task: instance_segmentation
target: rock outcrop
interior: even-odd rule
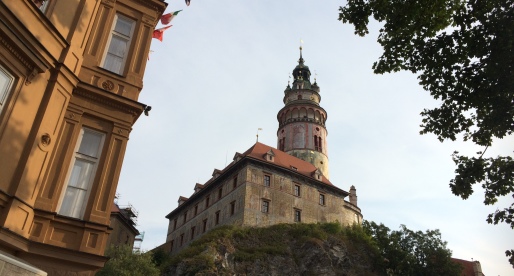
[[[328,275],[381,275],[374,266],[377,255],[365,240],[361,240],[356,236],[350,237],[340,228],[336,231],[331,231],[330,227],[341,227],[334,224],[304,225],[281,225],[269,228],[239,229],[232,228],[222,229],[225,233],[207,237],[196,242],[178,256],[174,256],[166,271],[165,275]]]

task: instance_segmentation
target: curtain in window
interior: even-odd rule
[[[88,194],[94,179],[95,173],[102,147],[104,134],[83,128],[82,136],[79,141],[80,145],[77,152],[75,154],[75,158],[68,181],[66,190],[60,209],[59,214],[72,217],[81,218],[83,214],[84,209],[87,202]]]
[[[111,35],[111,39],[109,44],[107,53],[104,61],[103,68],[116,73],[122,73],[122,68],[125,59],[127,55],[134,21],[127,18],[121,16],[117,16],[116,23]]]

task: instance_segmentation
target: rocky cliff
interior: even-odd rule
[[[186,249],[162,263],[161,267],[166,275],[382,275],[377,261],[379,254],[370,244],[370,240],[364,235],[360,227],[354,227],[342,228],[337,222],[327,224],[287,224],[277,225],[266,228],[243,228],[231,226],[216,229],[194,242]]]

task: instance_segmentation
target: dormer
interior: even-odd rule
[[[323,176],[322,172],[318,169],[317,169],[310,175],[313,177],[317,180],[320,181],[322,181],[322,176]]]
[[[179,206],[181,205],[188,200],[188,198],[181,196],[180,196],[178,200],[178,204]]]
[[[245,156],[241,154],[242,153],[236,152],[233,158],[234,163],[235,162],[238,162],[240,160]]]
[[[213,173],[212,174],[212,179],[214,179],[221,175],[221,170],[217,169],[214,169]]]
[[[196,183],[195,187],[194,188],[194,193],[196,193],[200,191],[202,188],[203,190],[204,185],[199,183]]]
[[[264,159],[269,162],[274,162],[275,158],[275,154],[273,152],[271,148],[270,150],[263,155]]]

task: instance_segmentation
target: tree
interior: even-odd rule
[[[124,246],[112,246],[106,250],[106,256],[110,257],[103,268],[96,273],[97,276],[159,276],[160,272],[152,261],[152,252],[140,253],[133,253],[131,247],[123,245]]]
[[[392,231],[387,227],[382,224],[379,225],[374,222],[363,221],[363,225],[364,231],[375,241],[383,258],[388,275],[460,275],[461,269],[460,265],[451,261],[451,251],[446,248],[446,242],[441,240],[441,233],[437,230],[428,230],[424,233],[420,231],[413,231],[408,229],[405,225],[401,225],[400,230],[396,231]]]
[[[465,200],[473,193],[473,185],[481,184],[485,191],[484,205],[494,205],[499,197],[511,195],[514,199],[514,162],[511,156],[483,157],[486,151],[496,137],[500,139],[512,134],[514,129],[514,0],[348,0],[347,5],[340,8],[339,20],[354,25],[356,34],[363,36],[368,33],[367,26],[371,17],[384,24],[377,39],[384,50],[382,56],[373,65],[374,72],[378,74],[407,70],[418,75],[420,85],[442,104],[438,108],[422,110],[421,134],[434,133],[441,142],[447,139],[455,140],[459,137],[485,148],[472,157],[462,156],[456,150],[451,157],[456,165],[454,180],[450,180],[451,192]],[[494,224],[504,222],[514,228],[514,204],[488,215],[486,222]],[[514,268],[514,250],[507,250],[506,254]]]

